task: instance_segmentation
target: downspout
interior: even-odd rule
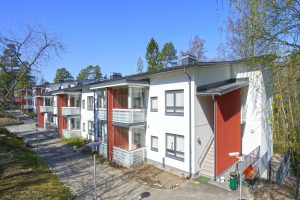
[[[215,97],[216,96],[212,95],[213,103],[213,108],[214,112],[213,110],[214,126],[213,130],[214,138],[214,152],[215,150],[214,155],[214,182],[216,179],[216,102]]]
[[[94,113],[94,125],[93,123],[94,127],[94,142],[96,142],[98,138],[97,137],[98,132],[97,128],[96,128],[98,123],[96,109],[96,94],[94,89],[94,109],[93,107]]]
[[[192,175],[192,149],[191,132],[191,125],[192,127],[191,122],[191,76],[187,73],[185,68],[184,67],[184,72],[187,76],[189,80],[189,176],[191,179]]]

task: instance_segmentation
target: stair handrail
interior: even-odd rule
[[[206,156],[214,140],[214,134],[212,134],[207,144],[206,145],[206,146],[203,152],[198,161],[198,163],[201,170],[202,167],[201,166],[204,160],[204,159]]]

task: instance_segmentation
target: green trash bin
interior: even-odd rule
[[[230,189],[232,190],[236,190],[237,186],[237,173],[235,172],[230,172]]]

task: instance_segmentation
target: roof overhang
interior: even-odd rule
[[[90,89],[94,90],[97,89],[101,89],[111,87],[118,87],[122,86],[135,87],[149,87],[149,80],[135,80],[123,79],[119,79],[117,80],[113,80],[102,82],[91,84],[90,85]]]
[[[237,79],[230,79],[206,85],[200,86],[197,87],[197,91],[196,95],[199,96],[220,96],[225,94],[243,87],[249,85],[249,79],[247,78],[241,78]]]

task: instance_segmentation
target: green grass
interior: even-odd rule
[[[3,128],[0,128],[0,199],[72,199],[71,191],[53,174],[43,162],[38,162],[38,158],[35,152],[30,149],[26,148],[22,140],[12,134],[7,130]]]
[[[66,144],[73,146],[76,146],[78,148],[83,147],[86,143],[87,145],[87,141],[79,137],[73,137],[71,138],[60,138],[62,139],[60,140]]]
[[[33,118],[34,117],[36,117],[38,115],[34,112],[25,112],[23,113]]]
[[[211,179],[204,176],[200,176],[194,179],[196,180],[196,181],[203,184],[207,184],[210,180]]]
[[[2,117],[4,118],[0,118],[0,127],[15,125],[19,124],[23,124],[23,123],[22,121],[18,121],[18,120],[14,118]]]

